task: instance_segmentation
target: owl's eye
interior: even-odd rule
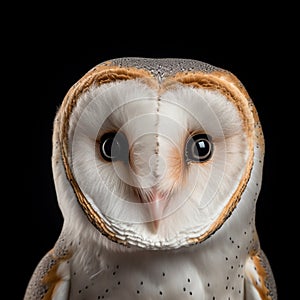
[[[211,156],[213,151],[213,145],[211,139],[211,137],[205,134],[196,134],[188,138],[185,149],[185,154],[187,162],[191,161],[196,162],[204,162],[208,160]]]
[[[129,149],[128,142],[124,134],[120,133],[112,132],[108,132],[110,133],[105,133],[100,139],[100,151],[102,158],[109,162],[120,160],[124,161],[128,161]]]

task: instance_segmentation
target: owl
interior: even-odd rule
[[[264,155],[264,138],[257,111],[243,84],[231,72],[204,62],[191,59],[126,57],[102,62],[91,69],[69,89],[58,110],[53,124],[53,136],[52,169],[57,198],[64,220],[61,232],[53,247],[41,260],[36,267],[26,289],[24,299],[88,299],[92,300],[103,299],[201,299],[206,300],[277,299],[276,285],[270,264],[261,247],[255,223],[256,204],[261,186]]]

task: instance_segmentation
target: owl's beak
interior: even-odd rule
[[[168,202],[168,198],[167,194],[156,191],[158,190],[152,189],[150,194],[145,198],[147,199],[142,199],[143,202],[147,204],[151,219],[152,230],[155,232],[153,233],[157,232],[161,221],[164,216],[164,212],[165,208],[166,207]]]

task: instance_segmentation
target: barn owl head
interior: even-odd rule
[[[228,222],[248,222],[254,213],[256,199],[260,188],[264,147],[263,136],[255,107],[241,82],[232,73],[202,62],[184,59],[166,59],[120,58],[101,63],[89,71],[77,82],[68,91],[57,113],[54,126],[53,145],[53,166],[55,183],[60,207],[64,217],[64,231],[76,234],[92,235],[94,239],[103,239],[136,248],[157,249],[173,249],[201,242],[209,238]],[[238,206],[240,211],[238,217],[233,214]]]

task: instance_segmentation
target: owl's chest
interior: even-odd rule
[[[71,288],[70,299],[132,299],[211,299],[243,299],[244,272],[242,262],[235,258],[231,261],[214,258],[203,258],[196,254],[187,255],[177,254],[164,254],[160,255],[154,254],[145,255],[137,254],[119,256],[103,257],[103,261],[98,269],[94,268],[85,270],[81,266],[78,270],[75,265],[71,266]]]

